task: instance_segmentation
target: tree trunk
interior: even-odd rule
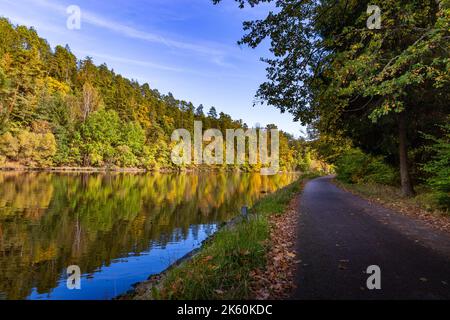
[[[400,167],[401,187],[402,191],[402,195],[406,197],[411,197],[415,195],[415,192],[411,180],[409,172],[408,163],[407,144],[406,121],[406,117],[405,112],[401,112],[398,119],[399,131],[399,149]]]

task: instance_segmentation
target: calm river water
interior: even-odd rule
[[[295,180],[296,174],[282,174],[270,177],[251,174],[71,174],[0,172],[0,299],[110,299],[129,290],[134,283],[146,280],[151,275],[162,271],[175,261],[197,247],[223,223],[238,215],[243,205],[251,206],[258,198],[287,185]],[[72,265],[79,266],[82,274],[80,290],[68,290],[67,285],[67,268]]]

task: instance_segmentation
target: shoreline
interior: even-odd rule
[[[131,168],[109,167],[37,167],[15,166],[4,166],[0,168],[0,172],[41,172],[64,173],[107,173],[111,172],[116,173],[183,173],[223,171],[229,171],[244,172],[241,170],[222,170],[215,168],[209,168],[205,167],[199,168],[179,168],[175,169],[171,168],[147,169],[141,168]]]
[[[267,241],[272,238],[271,226],[277,217],[284,217],[289,210],[290,205],[302,191],[304,183],[312,178],[306,175],[300,177],[293,183],[261,199],[249,210],[250,214],[246,220],[241,214],[223,224],[215,233],[203,241],[201,246],[188,253],[159,273],[150,275],[147,280],[134,284],[130,290],[118,296],[113,300],[139,300],[180,299],[189,299],[203,297],[218,299],[225,299],[248,298],[257,292],[252,292],[257,286],[254,273],[257,269],[263,274],[270,263],[266,260],[271,253],[271,246],[267,246]],[[216,287],[215,272],[222,274],[221,282],[233,281],[232,287],[245,285],[245,288],[236,293],[234,289]],[[183,289],[188,289],[190,285],[196,286],[201,282],[203,289],[186,292]],[[238,272],[240,276],[238,281],[229,272]],[[291,268],[295,268],[294,258],[289,256]],[[187,287],[183,287],[180,292],[178,286],[185,281]],[[242,259],[247,260],[245,264],[238,263]],[[226,269],[229,264],[233,265],[230,270]],[[210,266],[215,270],[211,275]],[[241,252],[238,256],[234,255],[237,252]],[[248,236],[248,241],[242,241]]]
[[[69,172],[92,173],[102,173],[113,172],[136,173],[159,172],[176,172],[181,170],[164,169],[152,170],[137,168],[125,168],[103,167],[99,168],[93,167],[35,167],[19,167],[7,166],[5,167],[0,167],[0,172],[56,172]]]
[[[172,263],[163,270],[161,272],[150,275],[146,280],[138,282],[132,285],[132,288],[125,292],[119,295],[111,300],[133,300],[139,297],[140,291],[148,289],[148,287],[155,287],[159,285],[164,279],[170,271],[182,265],[182,264],[191,260],[200,253],[204,249],[207,244],[214,240],[214,238],[218,232],[231,228],[238,223],[242,221],[244,217],[241,214],[228,221],[221,224],[216,231],[211,235],[201,242],[200,246],[190,251],[183,256],[179,258]]]
[[[37,167],[15,166],[4,166],[0,168],[0,173],[5,172],[18,172],[22,173],[31,172],[58,173],[133,173],[137,174],[148,173],[154,173],[169,174],[180,173],[221,172],[250,173],[260,173],[260,171],[245,171],[241,169],[231,168],[198,167],[194,168],[164,168],[154,169],[132,168],[106,167]],[[303,172],[295,171],[281,171],[276,174],[284,174],[295,173],[300,174]]]

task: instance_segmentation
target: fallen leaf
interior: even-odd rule
[[[295,258],[296,256],[296,254],[291,252],[290,251],[287,255],[292,258]]]

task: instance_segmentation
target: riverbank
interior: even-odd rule
[[[288,292],[292,290],[293,281],[289,281],[289,273],[293,276],[296,263],[296,255],[293,248],[295,242],[292,238],[296,236],[294,219],[296,215],[292,209],[295,205],[296,197],[302,189],[305,181],[312,176],[304,175],[299,180],[276,192],[265,197],[251,208],[249,219],[242,219],[221,229],[203,245],[201,249],[181,261],[161,274],[152,277],[147,281],[136,285],[133,291],[119,299],[151,300],[184,299],[188,300],[221,299],[248,299],[252,298],[267,299],[282,297]],[[270,285],[261,281],[263,277]],[[286,270],[280,274],[275,271]],[[292,229],[286,233],[288,226]]]
[[[183,172],[206,171],[210,171],[214,169],[212,168],[208,170],[205,168],[189,169],[185,168],[156,168],[150,169],[131,167],[129,168],[113,166],[101,167],[73,167],[69,166],[65,167],[43,167],[27,166],[16,163],[10,162],[0,166],[0,171],[8,171],[31,172],[70,172],[93,173],[118,172],[129,173],[140,173],[153,172],[168,173]]]
[[[240,168],[232,168],[203,165],[186,168],[154,168],[150,169],[140,168],[127,168],[114,166],[106,167],[42,167],[26,166],[15,163],[8,163],[5,165],[0,166],[0,172],[35,172],[74,173],[106,173],[110,172],[125,173],[175,173],[216,172],[232,172],[255,173],[261,172],[259,169],[254,171],[250,170],[244,170]],[[280,171],[280,173],[291,173],[291,171]]]
[[[141,173],[150,172],[149,170],[137,168],[105,168],[83,167],[48,167],[44,168],[34,167],[25,167],[19,166],[15,167],[11,166],[5,167],[0,167],[0,172],[2,171],[7,172],[11,171],[26,172],[70,172],[93,173],[117,172],[136,173]]]
[[[220,169],[213,167],[204,166],[195,168],[157,168],[153,169],[133,168],[109,167],[38,167],[16,166],[4,166],[0,168],[0,172],[41,172],[64,173],[110,173],[108,172],[117,173],[184,173],[207,172],[245,172],[238,169],[229,170],[231,169]]]

